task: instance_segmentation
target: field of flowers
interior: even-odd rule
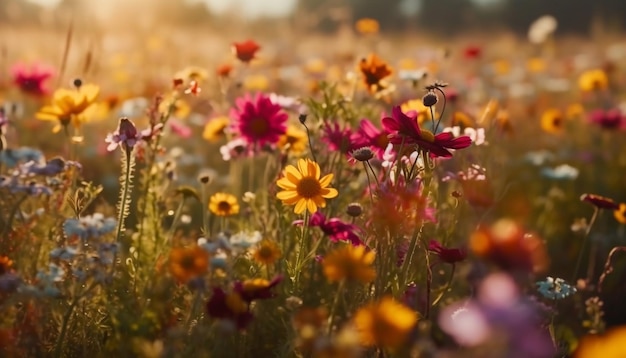
[[[88,356],[193,357],[626,357],[626,225],[626,42],[606,36],[599,40],[558,38],[554,18],[544,17],[533,24],[526,39],[507,35],[448,41],[379,33],[377,21],[363,18],[336,36],[248,36],[240,38],[198,36],[193,47],[180,31],[130,36],[121,32],[90,41],[72,29],[63,33],[0,31],[0,258],[0,357],[83,357]]]

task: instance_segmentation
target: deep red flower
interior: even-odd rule
[[[274,104],[269,97],[263,94],[257,94],[255,97],[245,96],[236,100],[236,107],[232,109],[230,114],[233,120],[233,131],[241,136],[247,142],[251,144],[255,144],[261,147],[266,144],[272,145],[277,143],[282,135],[286,133],[286,124],[288,116],[279,105]]]
[[[589,113],[589,121],[605,129],[611,130],[612,129],[621,129],[626,127],[626,117],[620,110],[616,109],[602,110],[604,109],[597,109]]]
[[[249,309],[249,305],[243,300],[239,294],[235,292],[227,293],[221,288],[215,287],[213,291],[212,295],[206,305],[207,312],[210,317],[218,319],[229,320],[235,324],[237,328],[241,330],[245,329],[254,318]]]
[[[333,218],[327,219],[325,215],[318,211],[311,216],[309,223],[309,227],[319,227],[325,235],[327,235],[331,241],[335,242],[342,241],[347,241],[354,245],[362,245],[363,243],[356,233],[359,229],[358,227],[352,224],[344,222],[338,218]],[[303,225],[304,221],[302,220],[297,220],[292,224],[297,225]]]
[[[436,135],[429,131],[419,127],[416,117],[404,114],[399,106],[395,106],[392,111],[392,117],[387,117],[383,118],[382,123],[385,130],[389,132],[389,141],[394,144],[415,145],[430,153],[431,156],[447,158],[453,156],[448,149],[461,149],[470,146],[472,142],[469,136],[460,136],[455,138],[453,134],[449,132],[443,132]]]
[[[359,124],[358,131],[353,134],[352,141],[355,147],[370,147],[379,159],[381,159],[389,142],[388,135],[390,134],[386,130],[377,128],[369,119],[362,119]]]
[[[619,209],[619,204],[615,202],[611,199],[599,195],[593,194],[583,194],[580,199],[593,205],[600,209],[616,210]]]
[[[430,240],[428,250],[433,252],[444,262],[451,264],[462,261],[467,257],[467,250],[460,248],[447,248],[441,245],[438,241],[434,240]]]
[[[235,55],[239,60],[245,63],[249,63],[254,58],[256,53],[260,48],[260,47],[255,41],[251,40],[247,40],[247,41],[239,43],[234,43],[232,48]]]
[[[272,289],[282,281],[284,277],[280,275],[275,277],[270,281],[263,279],[255,279],[243,281],[238,281],[234,283],[233,291],[238,293],[246,302],[250,303],[255,300],[264,299],[268,299],[274,297],[275,295]]]
[[[468,59],[476,59],[480,57],[482,53],[482,49],[480,47],[471,45],[467,46],[464,50],[464,57]]]
[[[45,86],[48,79],[54,75],[54,70],[50,66],[39,64],[28,66],[24,64],[16,64],[11,70],[14,84],[24,93],[39,96],[43,96],[49,94],[49,89]]]

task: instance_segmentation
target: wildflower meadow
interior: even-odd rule
[[[350,18],[335,34],[305,33],[294,23],[217,24],[231,30],[172,27],[157,22],[147,28],[139,18],[106,28],[90,24],[86,17],[43,19],[41,26],[0,27],[0,357],[530,357],[625,358],[626,354],[626,42],[616,34],[579,38],[559,36],[557,19],[547,14],[528,24],[527,36],[488,34],[444,38],[416,33],[386,33],[375,18]]]

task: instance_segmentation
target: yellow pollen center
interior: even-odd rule
[[[432,143],[434,143],[435,139],[435,137],[433,133],[427,130],[422,129],[421,132],[421,138],[426,141]]]
[[[320,184],[318,180],[314,177],[305,177],[301,179],[296,188],[298,195],[304,198],[309,199],[313,198],[320,195],[322,189]]]
[[[251,119],[249,126],[250,131],[254,134],[260,136],[267,134],[267,133],[269,129],[269,125],[267,120],[263,118],[256,118],[252,120]]]

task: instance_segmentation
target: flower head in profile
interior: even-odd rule
[[[223,217],[235,215],[239,213],[240,209],[238,202],[236,197],[230,194],[219,192],[211,196],[209,202],[209,209],[214,215]]]
[[[363,245],[358,246],[348,245],[344,245],[331,251],[324,257],[323,264],[323,272],[329,282],[339,282],[344,280],[365,283],[371,283],[376,277],[376,272],[373,263],[375,259],[375,252],[370,250]]]
[[[331,241],[336,242],[341,241],[345,241],[349,242],[353,245],[361,245],[363,244],[359,237],[356,233],[359,229],[356,225],[345,222],[338,218],[328,218],[322,213],[318,211],[312,215],[309,221],[309,227],[319,227],[325,235],[327,235]],[[304,220],[296,220],[293,225],[304,225]]]
[[[375,54],[370,54],[367,58],[363,58],[359,63],[359,69],[363,77],[363,81],[366,87],[371,93],[375,93],[385,89],[387,86],[383,81],[393,73],[392,68]]]
[[[449,149],[461,149],[470,146],[472,142],[468,136],[462,136],[455,138],[451,132],[443,132],[436,135],[429,131],[420,128],[415,117],[411,117],[401,111],[400,106],[395,106],[392,111],[392,117],[386,117],[382,119],[383,127],[390,133],[389,139],[392,144],[416,145],[425,151],[429,152],[431,156],[447,158],[453,156]]]
[[[185,248],[173,248],[170,253],[169,262],[169,268],[171,273],[178,282],[185,284],[191,280],[205,274],[208,268],[209,260],[208,252],[202,248],[196,245]]]
[[[449,248],[445,247],[435,240],[430,240],[428,247],[428,250],[435,253],[439,258],[442,261],[450,264],[454,264],[458,262],[463,261],[467,256],[467,250],[460,248]]]
[[[281,135],[285,134],[287,129],[286,124],[288,116],[279,105],[273,103],[269,97],[263,94],[258,94],[253,97],[247,95],[236,100],[236,107],[231,110],[231,117],[233,120],[232,128],[235,133],[239,135],[249,143],[261,147],[265,145],[275,145],[280,139]]]
[[[615,203],[612,199],[598,195],[594,194],[590,194],[586,193],[581,196],[579,200],[587,202],[599,209],[615,210],[619,209],[619,204]]]
[[[123,117],[120,118],[117,130],[113,133],[108,134],[106,138],[105,137],[105,142],[109,144],[107,148],[108,151],[113,151],[119,146],[121,146],[123,150],[127,152],[133,149],[136,144],[142,137],[142,133],[138,132],[138,131],[134,123],[128,118]]]
[[[256,42],[252,40],[248,40],[243,42],[237,42],[233,43],[232,48],[233,52],[237,58],[242,62],[247,64],[254,59],[256,54],[259,49],[260,51],[260,46]]]
[[[67,126],[71,123],[75,127],[79,127],[84,118],[82,116],[86,111],[95,101],[99,93],[99,87],[92,84],[82,84],[74,89],[59,89],[54,92],[51,104],[42,107],[36,114],[36,118],[41,120],[58,122],[52,132],[59,132],[62,128]]]
[[[12,67],[11,71],[13,79],[13,83],[24,93],[36,96],[44,96],[48,94],[49,90],[46,85],[46,81],[54,75],[54,71],[52,67],[44,64],[33,64],[29,66],[22,63],[18,63]]]
[[[369,146],[375,154],[377,158],[381,159],[389,143],[388,137],[389,133],[384,129],[380,129],[376,126],[368,119],[362,119],[359,123],[358,131],[352,135],[351,142],[355,144],[352,146],[357,148],[361,147],[365,147]]]
[[[299,159],[297,166],[289,165],[285,168],[283,177],[278,180],[277,184],[283,191],[278,192],[275,196],[279,199],[286,205],[295,205],[294,210],[295,214],[300,214],[307,210],[311,213],[317,212],[318,207],[322,208],[326,206],[326,199],[330,199],[335,197],[339,194],[337,190],[329,187],[334,175],[329,173],[321,178],[321,169],[317,163],[308,159]]]
[[[352,319],[360,337],[361,343],[366,346],[372,346],[390,349],[396,349],[405,343],[414,327],[418,321],[418,315],[413,310],[389,297],[384,297],[380,301],[369,304],[357,310]]]

